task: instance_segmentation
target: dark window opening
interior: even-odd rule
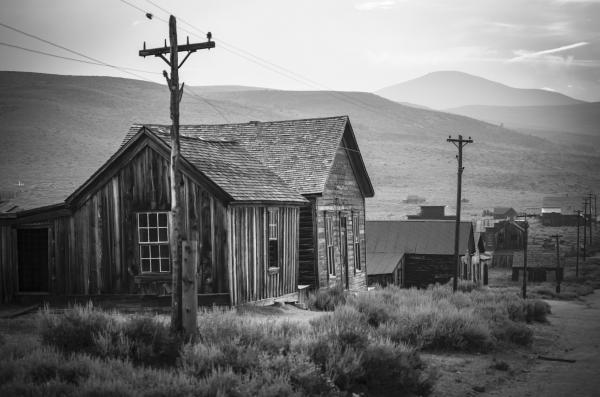
[[[277,209],[268,209],[268,249],[269,267],[279,267],[278,256],[278,227],[279,213]]]
[[[335,267],[333,232],[334,232],[333,227],[333,220],[331,215],[326,214],[325,219],[325,238],[326,242],[327,258],[328,270],[329,274],[335,276],[336,272]]]
[[[353,230],[354,252],[354,262],[355,272],[362,270],[361,261],[360,233],[359,214],[353,214],[353,225],[352,223]]]

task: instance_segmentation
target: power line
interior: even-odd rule
[[[102,66],[106,66],[99,62],[92,61],[88,61],[80,59],[63,56],[38,50],[28,48],[4,42],[0,42],[0,45],[17,49],[37,54],[43,55],[60,59],[78,62],[88,64]],[[139,69],[125,67],[119,66],[120,69],[135,71],[144,73],[155,74],[161,74],[161,73]]]
[[[221,39],[219,39],[223,49],[269,70],[300,83],[306,85],[327,90],[325,93],[337,99],[380,115],[394,121],[398,120],[397,116],[384,113],[378,108],[370,104],[333,89],[303,76],[298,73],[269,61],[248,51],[239,48]],[[150,0],[144,0],[165,13],[175,15],[168,10]],[[207,33],[176,15],[180,21],[203,34]],[[132,7],[139,11],[146,13],[147,11],[124,0],[118,0]],[[184,28],[179,28],[193,36],[199,37],[196,33]],[[166,22],[165,19],[156,16],[157,19]]]
[[[52,42],[30,33],[21,30],[6,24],[0,22],[0,26],[2,26],[6,28],[29,37],[69,52],[92,61],[99,63],[103,65],[120,71],[136,77],[139,79],[149,80],[132,72],[126,70],[115,65],[112,65],[79,52],[58,44]]]
[[[65,57],[57,55],[50,55],[60,58],[87,63],[92,63],[98,65],[112,68],[133,76],[137,78],[148,82],[157,83],[157,82],[132,72],[123,67],[110,64],[69,48],[24,31],[9,25],[0,22],[0,25],[6,28],[29,37],[74,54],[89,60],[90,62],[68,57]],[[217,106],[209,102],[207,99],[192,93],[187,94],[192,97],[200,100],[207,104],[226,121],[229,122],[228,118],[219,110]],[[23,47],[16,46],[5,43],[6,45],[17,48],[25,49],[25,50],[37,53],[42,53],[42,51],[30,50]],[[51,54],[45,53],[43,55],[49,55]]]

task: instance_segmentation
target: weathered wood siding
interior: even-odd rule
[[[94,294],[113,292],[136,292],[135,277],[141,274],[136,214],[140,212],[170,211],[169,173],[168,161],[148,146],[127,163],[108,181],[90,196],[74,213],[74,234],[79,237],[75,239],[73,276],[74,293]],[[218,293],[227,292],[226,241],[225,225],[226,213],[224,205],[206,189],[196,183],[184,172],[182,191],[182,208],[184,220],[184,238],[197,243],[198,257],[199,293]]]
[[[277,255],[278,269],[269,269],[268,207],[258,206],[231,206],[229,210],[229,234],[231,243],[230,252],[230,278],[232,282],[231,296],[232,304],[237,304],[277,297],[282,295],[296,292],[298,281],[298,239],[299,207],[278,207],[278,250]]]
[[[342,144],[338,149],[322,196],[316,198],[317,236],[316,241],[318,264],[319,287],[329,287],[341,283],[345,285],[346,275],[349,279],[349,290],[364,290],[367,286],[366,265],[365,224],[365,200],[360,190],[348,156],[344,148],[346,142],[342,142]],[[336,277],[330,277],[327,264],[327,254],[325,238],[325,218],[328,213],[333,217],[335,257]],[[342,261],[341,255],[340,216],[345,216],[347,220],[347,247],[348,273],[347,276]],[[353,214],[358,214],[359,224],[360,258],[361,270],[356,270],[354,263],[355,252],[354,245]]]
[[[429,255],[407,254],[403,257],[405,258],[403,271],[404,287],[414,287],[424,288],[431,284],[439,283],[442,284],[447,283],[454,275],[454,255]]]
[[[140,212],[170,211],[168,160],[149,146],[142,146],[100,179],[101,183],[84,192],[80,202],[76,202],[71,216],[49,217],[43,221],[49,231],[49,294],[69,295],[140,292],[141,284],[152,279],[152,273],[141,276],[136,214]],[[229,293],[227,262],[227,213],[225,204],[206,188],[197,183],[184,173],[182,191],[182,205],[185,222],[184,235],[187,241],[197,241],[198,257],[198,293]],[[2,276],[0,296],[5,301],[17,291],[16,228],[28,226],[16,222],[11,225],[6,224],[0,227],[0,270]],[[168,283],[170,279],[170,273],[155,274]]]

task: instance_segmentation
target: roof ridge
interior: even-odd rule
[[[223,143],[234,144],[241,147],[239,141],[231,139],[219,139],[213,138],[207,139],[202,137],[183,135],[180,134],[180,139],[196,141],[211,143]],[[170,136],[170,133],[166,133],[149,128],[152,132],[152,133],[165,136]]]
[[[273,124],[290,122],[313,121],[325,120],[338,119],[349,119],[349,115],[335,115],[337,116],[317,117],[310,117],[298,119],[290,119],[267,121],[251,121],[235,123],[224,123],[212,124],[208,123],[202,124],[203,123],[187,124],[180,124],[180,127],[208,126],[235,126],[233,125],[242,126],[253,125],[257,123],[260,124]],[[170,127],[170,124],[136,123],[132,123],[131,127],[137,126],[158,127]]]

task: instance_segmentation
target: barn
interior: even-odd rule
[[[448,282],[453,276],[455,267],[454,258],[454,243],[455,221],[433,220],[410,220],[406,221],[368,221],[366,227],[366,232],[369,237],[367,243],[367,253],[369,260],[368,276],[370,284],[387,284],[392,283],[405,287],[426,287],[431,284]],[[460,225],[459,251],[462,265],[459,274],[462,278],[473,278],[471,257],[476,251],[472,222],[462,221]],[[373,267],[372,262],[378,264]]]
[[[185,220],[184,235],[195,253],[199,297],[204,302],[223,300],[236,304],[293,294],[302,283],[318,288],[342,282],[345,287],[358,289],[366,286],[366,252],[360,248],[364,241],[364,198],[372,196],[373,191],[348,118],[344,117],[264,123],[256,122],[210,126],[181,126],[183,212]],[[170,146],[168,126],[133,125],[119,150],[81,186],[56,205],[33,206],[26,197],[18,197],[0,207],[0,296],[4,302],[23,295],[60,296],[82,296],[106,294],[169,294],[171,277],[168,247],[170,200],[168,166]]]

